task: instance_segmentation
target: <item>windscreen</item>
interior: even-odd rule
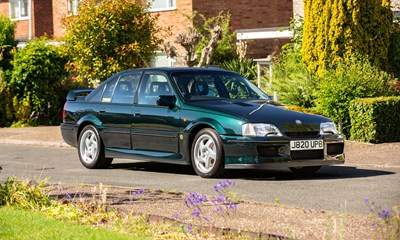
[[[191,101],[213,99],[223,98],[224,99],[249,100],[270,100],[270,97],[244,77],[238,74],[230,72],[218,71],[194,71],[192,72],[183,72],[173,73],[172,76],[182,95],[186,101]]]

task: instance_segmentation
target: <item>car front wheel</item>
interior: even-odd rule
[[[84,127],[80,134],[78,148],[78,152],[81,163],[87,168],[92,169],[107,168],[111,163],[113,159],[105,157],[104,148],[101,139],[97,130],[93,125],[89,125]]]
[[[191,154],[192,164],[196,173],[200,176],[204,178],[210,178],[217,177],[221,176],[224,172],[224,153],[222,143],[219,136],[214,130],[209,128],[205,128],[198,132],[193,142],[192,147]]]

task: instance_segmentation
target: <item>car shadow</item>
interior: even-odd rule
[[[317,172],[312,175],[303,175],[295,174],[290,171],[285,169],[279,170],[231,170],[227,172],[227,178],[234,179],[256,180],[260,181],[261,180],[288,181],[286,180],[322,180],[341,179],[345,179],[362,178],[379,176],[395,174],[395,172],[373,169],[361,168],[350,166],[324,166]]]
[[[176,174],[189,175],[197,175],[191,166],[187,165],[172,164],[153,162],[133,162],[131,163],[115,163],[111,164],[110,168],[113,169],[122,169],[136,171],[145,171],[149,172],[166,173]]]
[[[324,166],[316,173],[310,176],[299,175],[293,173],[287,169],[267,170],[257,170],[243,169],[237,170],[231,169],[227,169],[223,178],[251,180],[258,181],[267,180],[265,181],[296,180],[319,180],[342,179],[363,178],[395,174],[395,172],[379,169],[381,170],[349,166]],[[196,174],[192,167],[187,165],[168,164],[164,163],[150,162],[134,162],[132,163],[115,163],[110,166],[111,169],[122,169],[134,171],[141,171],[161,173],[165,173],[187,175],[196,175]]]

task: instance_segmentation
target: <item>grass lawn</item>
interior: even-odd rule
[[[146,239],[143,237],[134,237],[115,232],[105,229],[71,224],[49,218],[39,213],[37,213],[27,210],[23,210],[11,207],[0,207],[0,239],[30,239],[28,240],[37,239]]]

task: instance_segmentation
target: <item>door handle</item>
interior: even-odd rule
[[[105,113],[106,111],[106,109],[104,108],[102,108],[100,109],[99,110],[100,113]]]
[[[135,117],[139,117],[141,114],[141,112],[139,111],[135,111],[133,115]]]

